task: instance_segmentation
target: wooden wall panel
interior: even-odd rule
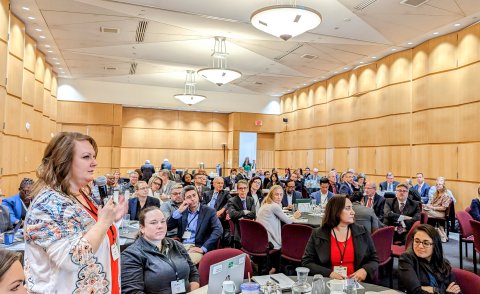
[[[24,104],[21,104],[21,117],[19,129],[20,130],[19,135],[24,138],[33,139],[33,133],[34,129],[32,123],[33,123],[32,119],[34,115],[34,110],[32,106]],[[26,127],[27,122],[31,128],[27,129]]]
[[[33,114],[32,112],[31,122],[30,122],[32,126],[32,139],[36,141],[41,141],[42,139],[42,116],[43,116],[41,112],[38,112],[34,110]]]
[[[22,97],[23,70],[23,64],[21,60],[11,54],[9,54],[7,58],[7,92],[12,95],[16,96],[20,98]]]
[[[403,51],[393,54],[387,57],[386,58],[389,65],[389,78],[388,82],[391,84],[410,81],[412,77],[412,49],[408,49]]]
[[[355,95],[353,94],[361,93],[373,90],[375,90],[377,86],[376,83],[376,74],[377,66],[376,62],[371,64],[367,65],[354,70],[354,73],[358,75],[358,84],[357,92],[350,92],[350,95]]]
[[[58,86],[58,82],[57,77],[55,74],[53,77],[52,75],[51,84],[51,94],[53,97],[57,97]]]
[[[5,103],[7,94],[6,93],[6,89],[2,87],[0,87],[0,123],[3,123],[5,118],[6,106],[6,104]]]
[[[413,49],[412,70],[412,78],[415,79],[422,76],[426,75],[429,71],[428,65],[429,65],[428,55],[429,51],[429,44],[430,43],[426,42],[419,45]]]
[[[85,103],[79,102],[61,101],[57,101],[57,107],[58,121],[63,123],[84,124],[112,125],[114,120],[113,117],[113,110],[114,108],[112,104],[96,103]]]
[[[43,95],[43,112],[44,116],[50,117],[51,115],[51,108],[50,104],[51,102],[50,95],[50,91],[44,88]]]
[[[274,151],[272,150],[258,150],[257,153],[256,163],[257,169],[270,170],[274,167],[275,167],[275,163],[274,165],[275,160]]]
[[[428,58],[429,56],[428,63],[429,61],[428,68],[430,73],[433,73],[446,70],[453,69],[457,67],[457,33],[455,32],[436,38],[432,39],[428,41],[429,51]]]
[[[476,127],[478,120],[478,115],[480,112],[480,101],[475,103],[462,105],[458,107],[458,141],[461,142],[480,142],[480,128]]]
[[[40,112],[43,112],[43,98],[44,90],[43,85],[40,81],[36,80],[35,79],[34,92],[34,109]]]
[[[362,148],[358,148],[357,155],[358,153],[358,162],[357,169],[358,169],[367,174],[376,174],[376,148],[374,147],[360,147]]]
[[[458,45],[457,47],[458,65],[460,67],[480,60],[480,24],[477,23],[458,32]]]
[[[123,127],[144,128],[179,129],[178,116],[178,111],[171,111],[167,110],[163,111],[152,109],[126,108],[127,107],[123,108],[122,116]]]
[[[9,37],[10,35],[9,44],[9,53],[17,57],[18,59],[23,60],[24,55],[25,37],[25,26],[20,19],[19,19],[14,15],[10,13],[10,24]]]
[[[305,88],[303,88],[299,90],[296,97],[297,99],[297,109],[301,109],[306,108],[312,105],[312,101],[309,101],[309,94],[308,96],[309,87]]]
[[[389,84],[389,72],[390,70],[388,60],[389,62],[388,57],[378,60],[377,64],[376,77],[375,75],[376,80],[376,84],[377,88],[381,88]]]
[[[452,145],[443,144],[441,145],[421,145],[412,147],[412,175],[417,171],[423,171],[426,178],[435,178],[438,176],[443,176],[449,179],[457,179],[457,173],[458,162],[457,155],[457,145]]]
[[[37,50],[36,53],[35,73],[35,79],[42,83],[44,82],[45,72],[46,67],[45,56],[41,51]]]
[[[8,49],[7,44],[0,40],[0,86],[4,86],[6,85],[7,71],[7,58],[8,54],[7,51]],[[1,15],[1,10],[0,13]]]
[[[6,42],[8,41],[9,20],[9,0],[1,0],[0,3],[0,39]]]
[[[349,89],[348,84],[350,72],[346,72],[333,77],[328,81],[329,85],[327,89],[327,101],[329,101],[335,99],[344,98],[349,96],[348,89]]]
[[[328,117],[328,109],[327,104],[323,104],[319,105],[316,105],[312,108],[314,108],[313,120],[314,118],[313,125],[314,126],[325,126],[327,125],[329,120]]]
[[[480,182],[480,171],[478,168],[478,162],[480,162],[480,143],[458,144],[458,179],[463,179],[461,180],[467,181]]]
[[[7,94],[5,101],[5,126],[4,133],[6,134],[18,136],[20,135],[21,115],[21,104],[22,106],[21,100],[17,98]]]
[[[22,94],[23,92],[22,98],[22,102],[29,105],[34,105],[35,95],[35,84],[34,73],[25,69],[24,68],[23,73]]]
[[[410,146],[393,146],[389,147],[376,147],[376,175],[384,175],[390,171],[394,173],[394,175],[403,177],[411,175],[410,150]]]
[[[33,73],[34,73],[35,69],[36,55],[36,44],[35,40],[30,37],[31,36],[26,35],[25,42],[24,57],[23,55],[24,68],[28,70]]]
[[[257,136],[257,149],[260,150],[274,150],[275,140],[275,134],[273,133],[258,133]]]
[[[428,76],[428,92],[429,96],[428,99],[430,108],[442,107],[446,106],[455,105],[458,103],[458,91],[459,86],[458,81],[458,74],[455,70],[441,73]]]
[[[457,74],[457,80],[458,84],[457,91],[458,103],[466,103],[480,100],[480,84],[478,81],[478,75],[480,71],[480,63],[476,63],[459,69],[454,72]]]
[[[348,169],[348,149],[346,148],[337,148],[333,149],[327,149],[326,152],[326,170],[332,170],[330,169],[335,168],[339,171],[344,171]]]
[[[20,172],[19,165],[20,167],[20,162],[19,158],[21,147],[19,143],[20,138],[15,136],[4,135],[1,142],[3,151],[0,155],[1,160],[3,169],[3,175],[15,175]]]
[[[50,93],[51,88],[51,84],[52,74],[53,74],[51,66],[48,64],[45,65],[44,82],[44,89],[48,90]]]
[[[211,124],[212,120],[212,113],[194,112],[186,112],[180,111],[182,112],[178,112],[178,120],[179,124],[178,128],[184,130],[199,130],[199,131],[203,130],[210,131],[212,128]]]
[[[313,126],[314,116],[314,108],[312,107],[308,107],[310,108],[305,108],[298,111],[297,112],[297,128],[302,129],[309,128]]]
[[[325,103],[327,102],[326,93],[327,95],[326,89],[327,91],[326,81],[321,81],[311,86],[313,93],[314,104],[320,104]]]

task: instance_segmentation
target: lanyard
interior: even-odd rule
[[[343,253],[341,249],[334,229],[332,230],[335,238],[336,244],[340,254],[341,259],[340,262],[341,266],[343,264],[343,260],[345,255],[347,244],[350,227],[348,225],[346,237],[344,244],[344,248]]]
[[[187,226],[187,230],[191,231],[190,230],[190,225],[198,216],[199,212],[197,210],[197,212],[193,218],[188,222]]]
[[[81,193],[84,199],[87,203],[89,207],[85,206],[84,204],[79,201],[81,205],[93,215],[95,215],[96,219],[95,220],[99,219],[98,218],[98,215],[97,210],[93,205],[88,199],[83,192]],[[112,227],[114,226],[112,224],[109,228],[110,231],[112,236],[112,244],[115,244],[116,242],[116,235]]]
[[[175,264],[170,258],[165,255],[163,256],[159,256],[160,258],[161,259],[169,265],[170,265],[175,272],[177,282],[179,279],[178,270]],[[158,251],[158,248],[157,249]]]

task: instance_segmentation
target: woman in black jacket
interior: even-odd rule
[[[378,258],[374,244],[369,232],[362,226],[354,223],[354,213],[351,201],[342,195],[338,195],[331,198],[328,202],[326,208],[322,226],[314,230],[307,244],[304,255],[302,258],[302,265],[310,269],[310,275],[318,274],[335,279],[353,278],[359,281],[372,281],[378,269]]]
[[[456,294],[461,293],[461,289],[455,282],[455,278],[451,270],[450,263],[443,256],[443,250],[440,236],[435,228],[427,224],[423,224],[416,227],[414,234],[414,238],[411,246],[405,253],[400,256],[399,263],[399,281],[402,288],[406,290],[408,294],[416,294],[433,293],[437,294],[454,293]]]
[[[199,274],[189,255],[181,243],[172,239],[165,237],[167,230],[166,218],[158,207],[152,206],[141,211],[139,219],[140,223],[140,235],[138,239],[122,253],[121,264],[121,273],[122,293],[151,293],[168,294],[173,293],[172,287],[176,287],[177,293],[188,292],[199,288]],[[178,290],[183,288],[183,292]]]

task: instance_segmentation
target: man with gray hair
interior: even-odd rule
[[[383,222],[384,217],[384,213],[385,199],[384,197],[377,194],[376,191],[376,184],[377,183],[368,181],[365,186],[365,195],[364,202],[365,206],[373,209],[380,222]]]
[[[173,212],[177,210],[184,200],[182,196],[182,192],[183,186],[180,184],[175,184],[172,189],[170,196],[169,194],[170,199],[162,203],[160,208],[164,215],[167,220],[173,213]],[[172,237],[176,235],[177,233],[177,228],[174,228],[168,231],[167,232],[167,237]]]
[[[140,168],[143,176],[143,180],[147,182],[148,184],[149,180],[155,172],[155,168],[154,167],[150,162],[150,160],[146,160],[144,165],[140,166],[142,167]]]
[[[399,183],[398,181],[394,181],[394,176],[392,172],[388,172],[386,175],[386,181],[380,183],[380,189],[381,191],[390,192],[394,193],[396,190],[396,188]]]
[[[135,191],[135,186],[137,183],[139,179],[139,174],[135,171],[130,171],[129,174],[129,182],[126,182],[122,184],[121,191],[124,192],[127,190],[128,190],[130,194],[133,194]]]

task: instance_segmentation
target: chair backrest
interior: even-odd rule
[[[282,227],[282,233],[281,231],[282,239],[281,254],[296,259],[301,259],[303,255],[308,241],[313,231],[312,227],[306,225],[296,224],[287,224]]]
[[[234,222],[230,219],[228,219],[229,228],[231,236],[234,236],[235,232],[235,226]]]
[[[474,246],[477,252],[480,252],[480,222],[472,219],[472,220],[469,221],[471,225],[472,231],[472,233],[474,237]]]
[[[445,214],[445,219],[448,219],[450,214],[453,213],[452,215],[455,215],[455,211],[454,204],[453,200],[451,201],[450,202],[449,207],[446,209]]]
[[[420,220],[421,224],[427,224],[428,222],[428,214],[424,211],[421,212],[421,216]]]
[[[458,211],[456,214],[457,219],[458,219],[460,231],[461,236],[465,238],[471,236],[473,233],[471,225],[469,221],[473,219],[471,215],[468,212],[464,211]]]
[[[408,249],[412,242],[414,235],[413,233],[415,229],[419,224],[420,226],[420,221],[416,221],[412,226],[408,233],[406,237],[405,248]]]
[[[246,219],[239,219],[240,226],[241,242],[242,248],[251,253],[267,253],[269,248],[268,239],[268,234],[264,226],[260,223],[252,220]]]
[[[468,271],[457,268],[452,268],[452,272],[455,276],[455,282],[459,285],[461,290],[463,294],[477,294],[480,288],[480,276]]]
[[[471,207],[469,206],[465,208],[465,212],[470,213],[471,209]]]
[[[213,250],[206,253],[202,258],[199,264],[198,268],[200,276],[200,286],[207,285],[209,280],[210,266],[217,263],[239,255],[244,254],[241,250],[232,248],[225,248],[223,249]],[[248,255],[246,255],[245,263],[244,278],[248,278],[248,274],[249,272],[251,277],[253,274],[252,267],[250,259]]]
[[[390,258],[392,250],[391,251],[391,246],[393,242],[394,233],[395,229],[393,226],[386,226],[388,227],[381,228],[375,231],[371,236],[373,240],[379,260],[379,263],[382,263],[386,261]]]

